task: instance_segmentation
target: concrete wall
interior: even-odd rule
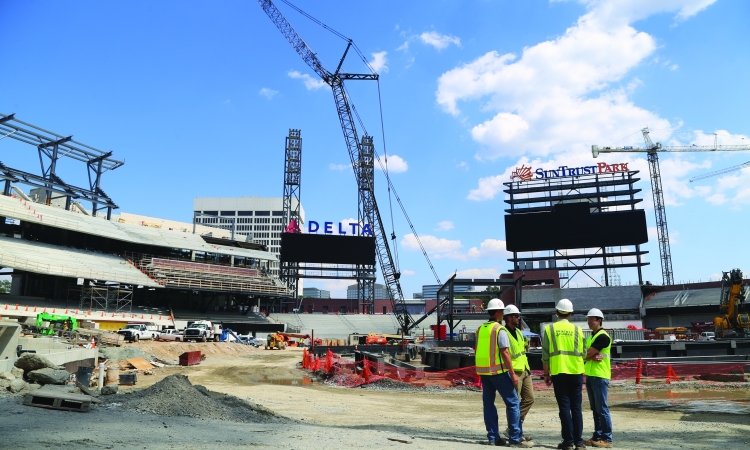
[[[16,345],[17,347],[20,333],[20,326],[17,322],[0,321],[0,361],[4,361],[16,357]]]
[[[68,367],[70,363],[87,360],[95,362],[98,357],[98,349],[90,349],[75,347],[61,343],[52,338],[28,338],[22,337],[17,339],[17,345],[22,345],[22,350],[34,350],[38,354],[42,355],[53,363],[59,365]],[[13,349],[13,354],[7,359],[0,360],[0,372],[5,371],[10,371],[17,359],[14,344]]]
[[[554,312],[554,305],[562,298],[569,298],[574,306],[576,313],[585,313],[592,308],[599,308],[606,314],[613,311],[638,310],[640,305],[642,295],[640,286],[609,286],[611,287],[579,288],[524,289],[522,295],[522,305],[524,309],[529,308],[535,310],[548,310]]]

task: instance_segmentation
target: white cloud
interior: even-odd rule
[[[452,44],[458,46],[461,44],[460,38],[453,36],[447,35],[443,35],[436,32],[433,31],[429,32],[425,32],[419,35],[419,39],[424,43],[432,46],[438,50],[442,50]]]
[[[385,51],[375,53],[371,53],[373,59],[370,63],[371,66],[376,73],[388,73],[387,58],[386,59],[387,52]]]
[[[678,69],[680,67],[676,64],[673,64],[668,68],[672,71],[674,71]]]
[[[270,100],[271,99],[280,92],[277,91],[269,88],[264,87],[259,91],[259,95],[263,96]]]
[[[402,45],[396,48],[396,51],[408,51],[409,47],[409,41],[405,41]]]
[[[460,240],[451,240],[428,235],[421,235],[420,240],[426,251],[430,256],[439,259],[445,258],[448,259],[465,259],[465,256],[459,251],[463,246]],[[402,248],[408,251],[420,251],[419,243],[413,234],[408,234],[403,236],[401,243]]]
[[[383,164],[387,169],[389,173],[402,173],[408,171],[408,164],[404,159],[397,155],[388,155],[386,160],[384,161],[381,160]]]
[[[330,280],[318,279],[314,282],[319,286],[314,286],[323,290],[327,290],[331,292],[331,298],[347,298],[347,287],[352,284],[353,284],[352,280]],[[304,299],[303,304],[304,306]]]
[[[297,79],[302,79],[307,90],[313,90],[323,88],[327,86],[325,82],[316,78],[314,78],[307,74],[303,74],[297,71],[291,71],[287,74],[290,78]]]
[[[469,169],[469,164],[464,161],[462,161],[457,164],[456,163],[456,167],[465,171],[468,171]]]
[[[472,110],[488,112],[493,115],[471,128],[472,138],[481,145],[478,158],[494,159],[504,156],[539,155],[585,151],[593,143],[605,143],[622,136],[624,130],[638,130],[646,125],[659,129],[673,129],[669,121],[632,103],[628,95],[639,83],[631,83],[629,88],[616,86],[633,69],[656,51],[657,46],[653,37],[632,27],[631,23],[656,13],[675,11],[680,18],[687,18],[710,4],[709,0],[671,0],[658,2],[635,1],[631,2],[585,1],[588,11],[560,37],[525,48],[520,54],[502,54],[492,51],[466,64],[448,71],[439,78],[436,98],[439,105],[449,114],[460,115],[459,103],[467,103]]]
[[[498,269],[494,268],[474,268],[470,269],[461,270],[456,272],[457,278],[480,279],[494,279],[499,278],[501,273]],[[446,278],[454,275],[451,272]]]
[[[438,227],[434,230],[437,231],[445,231],[450,230],[454,228],[454,225],[452,221],[442,221],[438,223]]]
[[[496,258],[500,258],[505,259],[510,257],[511,253],[506,250],[506,243],[504,240],[486,239],[480,244],[479,248],[475,247],[470,248],[467,253],[468,257],[473,259]]]
[[[342,171],[349,169],[352,166],[349,164],[337,164],[331,163],[330,162],[329,167],[331,170]]]
[[[405,269],[401,271],[401,274],[405,276],[412,276],[416,274],[416,272],[411,270]]]

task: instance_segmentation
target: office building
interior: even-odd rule
[[[311,298],[330,299],[331,295],[330,291],[324,290],[319,289],[314,287],[308,288],[303,288],[303,298]]]

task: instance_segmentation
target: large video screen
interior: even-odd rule
[[[588,248],[642,244],[648,241],[645,211],[635,210],[611,212],[590,212],[590,205],[586,203],[557,204],[551,212],[505,215],[506,247],[508,251],[517,252],[562,249]]]
[[[363,236],[352,236],[305,234],[281,233],[280,261],[285,262],[298,262],[344,264],[375,265],[375,242],[373,237]]]

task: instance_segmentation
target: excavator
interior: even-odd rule
[[[723,316],[714,318],[715,333],[717,338],[730,337],[750,337],[750,315],[740,311],[747,295],[747,286],[743,284],[743,272],[739,269],[734,269],[729,272],[723,272],[722,283],[720,298],[720,312],[725,314]]]

